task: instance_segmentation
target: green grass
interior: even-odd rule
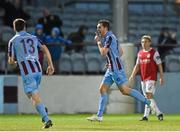
[[[142,115],[137,114],[129,115],[105,115],[104,118],[103,122],[99,123],[100,122],[90,122],[86,120],[86,117],[91,116],[88,114],[78,114],[74,115],[50,115],[51,119],[52,119],[54,124],[52,128],[46,130],[55,131],[116,131],[133,131],[131,130],[138,131],[142,130],[145,131],[155,131],[153,130],[160,131],[175,131],[180,130],[180,115],[165,115],[165,120],[161,122],[157,120],[158,119],[154,116],[150,116],[149,121],[147,122],[140,122],[139,119],[140,119]],[[24,131],[28,130],[37,131],[43,131],[42,127],[41,118],[37,115],[0,115],[0,131],[8,130],[13,131]]]

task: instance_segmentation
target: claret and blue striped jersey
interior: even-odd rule
[[[17,32],[15,36],[9,41],[8,48],[8,54],[10,57],[14,57],[17,61],[20,68],[21,74],[24,75],[28,75],[37,72],[41,72],[41,66],[38,60],[39,60],[38,53],[38,46],[39,48],[42,44],[42,42],[35,36],[30,34],[25,31],[20,31],[22,32]]]
[[[106,37],[102,38],[103,47],[109,48],[109,50],[107,54],[107,58],[109,67],[108,68],[113,71],[120,70],[123,68],[122,61],[120,58],[120,54],[121,54],[119,50],[119,44],[117,39],[115,35],[110,31],[108,31],[105,36]]]

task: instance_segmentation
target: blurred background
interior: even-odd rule
[[[103,19],[108,19],[111,24],[111,30],[115,33],[125,52],[123,59],[127,74],[129,76],[135,63],[137,53],[141,46],[140,41],[141,36],[145,34],[151,35],[152,39],[152,47],[158,50],[161,56],[165,73],[166,84],[160,87],[157,82],[157,91],[155,97],[160,108],[164,113],[180,113],[180,107],[178,104],[180,90],[178,81],[180,77],[180,7],[180,0],[1,0],[0,3],[0,87],[0,113],[35,113],[35,111],[26,97],[23,92],[22,83],[19,72],[18,67],[7,65],[7,50],[8,42],[15,33],[12,27],[13,20],[20,17],[27,21],[27,31],[35,35],[45,43],[50,51],[55,68],[55,75],[48,77],[44,74],[42,79],[42,83],[40,91],[43,99],[49,109],[50,113],[66,113],[70,114],[77,113],[96,113],[98,106],[98,99],[99,95],[98,88],[105,71],[104,66],[106,63],[106,58],[100,56],[98,48],[94,41],[94,34],[98,20]],[[131,98],[122,96],[114,84],[109,91],[109,101],[106,109],[106,113],[143,113],[143,106],[140,102],[136,102]],[[47,68],[46,56],[43,56],[42,51],[39,50],[39,58],[45,74],[46,66]],[[128,85],[140,91],[140,80],[138,75],[136,81]]]

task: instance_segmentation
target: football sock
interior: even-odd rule
[[[144,111],[144,117],[148,117],[150,113],[150,108],[146,103]]]
[[[36,105],[36,109],[41,116],[44,121],[47,122],[49,121],[48,115],[46,111],[45,110],[45,106],[41,103],[40,103]]]
[[[102,117],[107,103],[108,97],[107,93],[105,92],[106,93],[102,93],[99,101],[99,107],[97,115],[98,117]]]
[[[129,94],[131,96],[144,103],[148,105],[149,106],[151,102],[151,101],[144,97],[141,93],[136,90],[132,89]]]
[[[155,100],[154,99],[150,99],[152,103],[154,103],[156,115],[158,115],[162,113],[159,109],[157,105]]]

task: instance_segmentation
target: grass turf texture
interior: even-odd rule
[[[153,130],[160,131],[173,131],[180,130],[180,115],[165,115],[165,120],[160,122],[156,119],[158,118],[154,116],[150,116],[148,122],[142,122],[138,120],[143,116],[138,114],[126,115],[128,114],[122,115],[105,115],[104,118],[103,122],[90,122],[86,120],[86,117],[91,116],[90,114],[76,114],[74,115],[50,115],[51,118],[54,124],[52,128],[45,130],[56,131],[116,131],[134,131],[140,130],[147,131],[155,131]],[[0,131],[5,131],[3,130],[12,131],[16,130],[19,131],[27,131],[25,130],[41,131],[45,129],[42,129],[43,124],[41,122],[41,118],[37,115],[0,115]]]

